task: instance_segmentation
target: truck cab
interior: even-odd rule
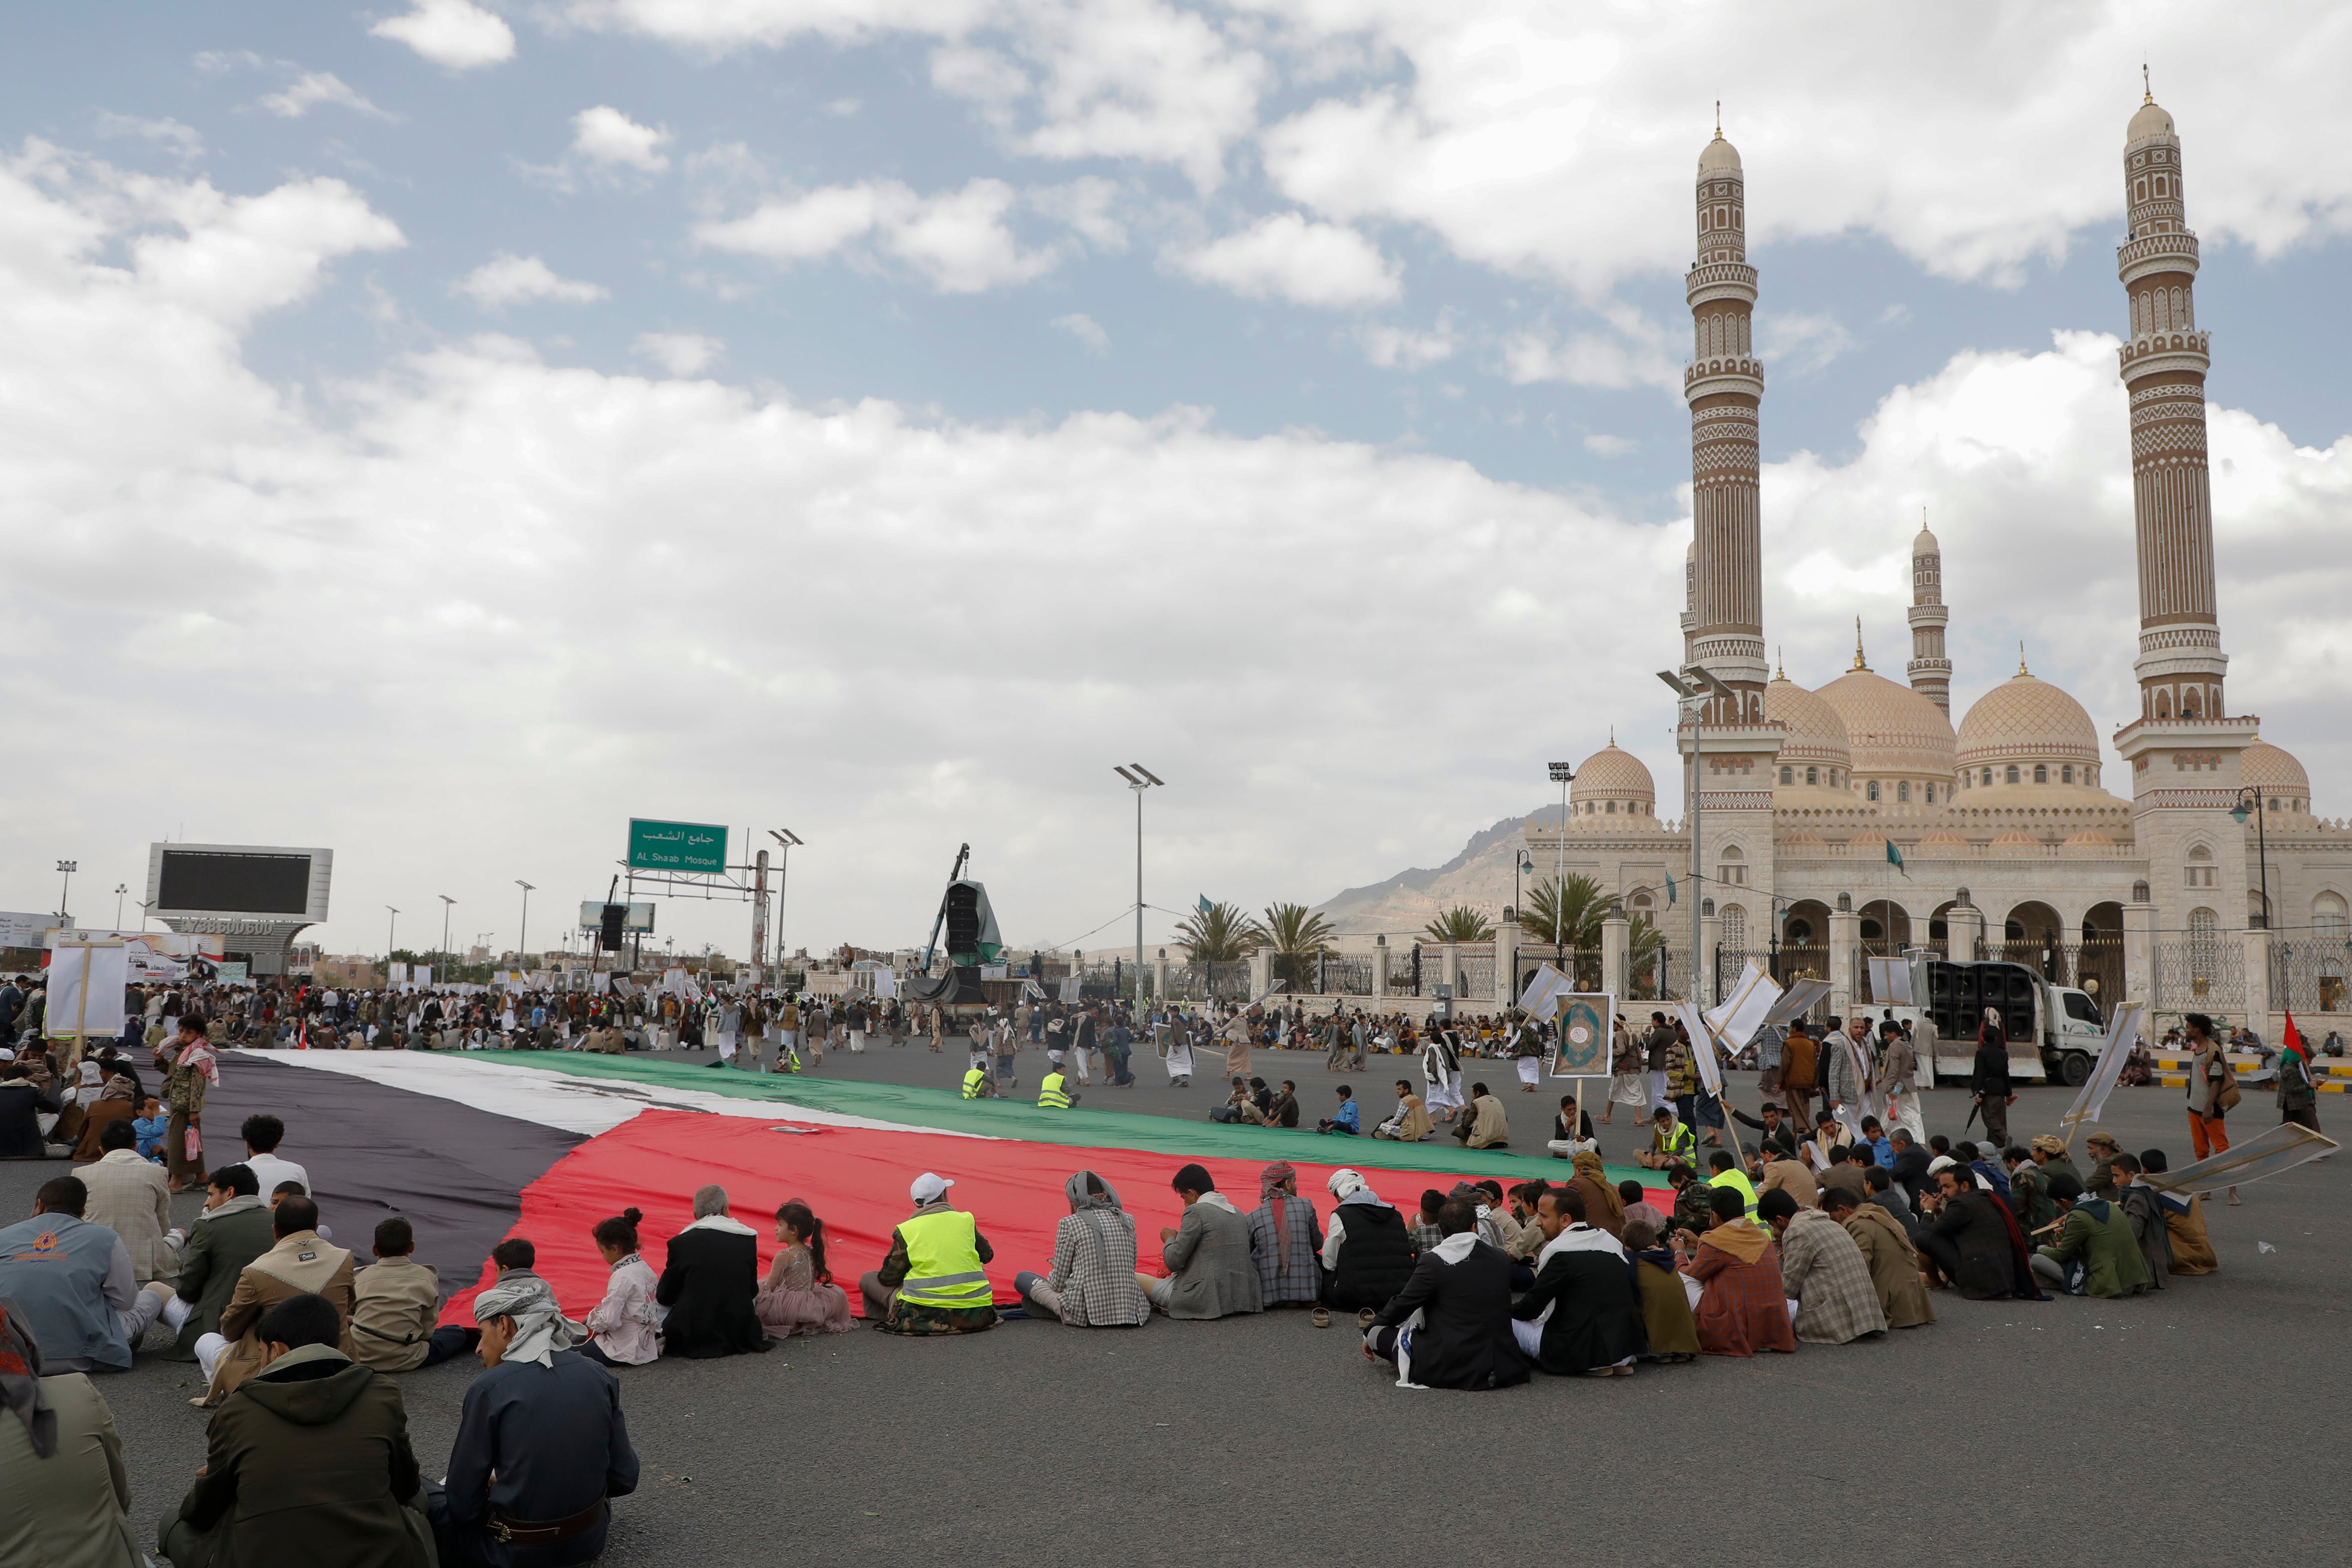
[[[2054,985],[2026,966],[2000,961],[1953,962],[1917,952],[1911,955],[1915,1029],[1933,1025],[1935,1040],[1932,1070],[1937,1078],[1968,1076],[1972,1071],[1979,1029],[1987,1007],[1999,1010],[2008,1041],[2012,1078],[2057,1082],[2076,1087],[2085,1081],[2105,1042],[2105,1023],[2094,998],[2080,989]]]

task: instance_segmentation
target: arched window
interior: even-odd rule
[[[2181,704],[2181,716],[2189,719],[2200,717],[2200,698],[2197,691],[2192,688],[2183,693]]]
[[[1865,789],[1866,799],[1872,801],[1876,801],[1880,800],[1880,783],[1875,780],[1871,780],[1866,784]]]
[[[1636,910],[1647,911],[1653,907],[1653,897],[1647,891],[1636,891],[1629,900],[1629,906]]]
[[[2171,716],[2171,709],[2168,691],[2159,690],[2157,695],[2156,704],[2157,707],[2157,716],[2159,719],[2168,718]]]
[[[2132,902],[2138,904],[2147,904],[2151,902],[2152,891],[2149,883],[2145,880],[2137,880],[2132,885],[2131,893]]]
[[[2334,893],[2321,894],[2314,900],[2312,914],[2315,935],[2325,940],[2338,942],[2346,938],[2347,932],[2347,914],[2346,900]]]
[[[1906,802],[1909,800],[1911,789],[1909,781],[1898,781],[1896,788],[1896,798],[1898,802]]]
[[[1792,767],[1785,766],[1780,769],[1780,782],[1783,785],[1791,785],[1794,781],[1794,771]]]
[[[1981,783],[1989,788],[1993,782],[1993,769],[1989,767],[1982,770]]]
[[[1819,769],[1814,767],[1807,767],[1806,771],[1806,784],[1811,785],[1815,785],[1819,783]]]
[[[2074,782],[2074,769],[2073,765],[2063,765],[2061,771],[2062,782],[2071,784]]]
[[[2184,885],[2190,888],[2212,888],[2218,886],[2218,866],[2214,865],[2211,849],[2203,844],[2197,844],[2190,849],[2187,857],[2188,863],[2184,869]]]
[[[1703,900],[1701,912],[1703,916],[1711,917],[1716,915],[1716,905],[1714,900],[1710,898]]]
[[[2045,784],[2049,782],[2049,771],[2046,765],[2037,764],[2033,769],[2033,781],[2037,784]]]
[[[1747,941],[1745,926],[1746,916],[1744,907],[1735,904],[1725,905],[1720,915],[1719,939],[1723,946],[1734,953],[1746,950]]]
[[[2020,768],[2016,765],[2008,765],[2005,769],[2004,781],[2009,784],[2016,784],[2021,781]]]
[[[2188,917],[2188,925],[2191,942],[2210,943],[2217,939],[2219,928],[2217,914],[2211,908],[2200,907],[2191,910]]]

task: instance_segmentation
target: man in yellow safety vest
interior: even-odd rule
[[[975,1100],[981,1098],[997,1097],[993,1081],[984,1070],[975,1066],[968,1069],[961,1084],[961,1097],[966,1100]]]
[[[1036,1103],[1040,1108],[1070,1109],[1079,1097],[1067,1092],[1067,1081],[1061,1065],[1055,1064],[1042,1082]]]
[[[893,1229],[890,1249],[879,1269],[862,1275],[860,1288],[867,1318],[887,1332],[913,1335],[973,1333],[993,1327],[998,1320],[983,1266],[994,1258],[992,1246],[979,1231],[973,1216],[952,1208],[945,1197],[953,1181],[926,1171],[909,1187],[915,1212]]]

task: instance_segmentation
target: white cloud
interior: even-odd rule
[[[1400,271],[1375,246],[1352,229],[1310,221],[1293,212],[1268,215],[1247,228],[1197,247],[1171,250],[1167,258],[1174,267],[1199,281],[1214,284],[1250,298],[1280,299],[1320,308],[1350,308],[1391,302],[1402,295]]]
[[[648,331],[639,334],[632,346],[636,353],[657,361],[675,377],[692,377],[717,364],[725,355],[725,344],[716,338],[690,333]]]
[[[600,105],[581,111],[572,118],[575,133],[571,151],[604,165],[621,164],[646,172],[659,172],[668,168],[669,161],[658,149],[672,139],[668,130],[638,124],[616,109]]]
[[[1110,347],[1108,331],[1091,317],[1084,313],[1072,313],[1053,319],[1050,324],[1078,340],[1090,352],[1097,355],[1106,354]]]
[[[467,296],[481,308],[496,310],[511,304],[538,300],[573,304],[588,303],[608,298],[609,291],[600,285],[557,276],[538,256],[521,256],[501,252],[451,286],[451,292]]]
[[[970,293],[1031,281],[1057,267],[1062,256],[1054,246],[1026,250],[1005,221],[1019,200],[1013,188],[1001,181],[977,178],[960,190],[923,197],[896,180],[825,187],[791,197],[770,199],[745,217],[698,224],[693,232],[698,242],[712,248],[787,263],[817,259],[841,253],[867,265],[883,256],[912,267],[941,293]]]
[[[1600,456],[1615,456],[1627,455],[1636,449],[1638,443],[1622,436],[1601,433],[1585,434],[1581,442],[1587,451]]]
[[[1757,350],[1770,368],[1803,376],[1818,371],[1855,346],[1854,340],[1832,312],[1797,313],[1759,310],[1756,323]]]
[[[97,120],[100,134],[117,137],[137,137],[152,142],[186,162],[202,155],[205,146],[202,135],[195,129],[171,118],[149,119],[101,111]]]
[[[323,104],[339,106],[378,118],[391,118],[331,72],[306,71],[284,90],[263,97],[261,106],[282,118],[299,118],[313,107]]]
[[[514,57],[516,40],[510,26],[500,17],[466,0],[415,0],[412,11],[381,21],[370,29],[372,35],[401,42],[432,62],[457,70],[501,63]]]
[[[1358,336],[1370,362],[1379,367],[1418,371],[1451,358],[1459,344],[1449,313],[1442,312],[1438,321],[1429,332],[1369,322],[1360,328]]]
[[[1664,329],[1633,307],[1620,304],[1608,307],[1601,313],[1610,329],[1556,334],[1548,322],[1508,334],[1500,344],[1502,373],[1515,385],[1553,382],[1607,389],[1649,386],[1678,394],[1682,384],[1682,364]]]
[[[1293,433],[1244,439],[1194,410],[965,423],[872,400],[817,407],[718,382],[550,367],[509,337],[452,343],[297,395],[245,362],[256,318],[311,299],[337,257],[399,244],[398,231],[340,182],[297,180],[251,198],[102,170],[30,143],[0,172],[0,528],[16,554],[0,587],[0,664],[41,673],[13,694],[12,832],[0,836],[0,905],[39,898],[56,845],[84,845],[84,875],[133,876],[147,823],[180,819],[221,841],[335,843],[339,850],[331,947],[374,948],[382,904],[507,907],[512,875],[571,891],[633,811],[754,822],[788,774],[808,857],[794,860],[790,943],[919,941],[954,844],[967,840],[1014,941],[1066,939],[1121,904],[1133,810],[1101,759],[1139,755],[1169,779],[1148,897],[1309,900],[1453,851],[1468,825],[1541,803],[1528,758],[1619,737],[1671,779],[1670,717],[1649,674],[1675,656],[1686,527],[1612,516],[1591,500],[1493,480],[1465,463]],[[1962,704],[2009,673],[2015,636],[2105,724],[2129,711],[2136,613],[2126,415],[2109,338],[2082,333],[2035,354],[1966,354],[1882,402],[1844,464],[1801,454],[1764,473],[1768,636],[1809,685],[1844,667],[1844,622],[1859,608],[1881,670],[1902,662],[1905,544],[1925,503],[1941,536]],[[2216,409],[2212,426],[2223,625],[2233,701],[2326,782],[2352,777],[2352,659],[2339,610],[2352,588],[2340,523],[2352,495],[2352,438],[2303,449],[2246,411]],[[258,789],[234,768],[176,774],[110,764],[151,740],[158,676],[205,695],[209,739],[227,755],[267,752],[290,704],[305,715],[306,761]],[[1427,750],[1425,713],[1397,693],[1442,689],[1464,733],[1511,733],[1527,695],[1491,673],[1573,661],[1594,699],[1561,713],[1541,751]],[[1496,583],[1604,583],[1612,633],[1598,641],[1496,591]],[[740,908],[677,907],[679,941],[743,942]],[[1383,602],[1480,635],[1399,645]],[[1296,588],[1276,618],[1231,586],[1234,561]],[[714,583],[770,591],[759,613],[712,613]],[[1684,439],[1680,411],[1654,406],[1656,439]],[[793,737],[844,732],[857,747],[810,748]],[[2341,783],[2322,782],[2322,809],[2346,810]],[[1055,721],[1007,727],[1009,705]],[[713,735],[740,766],[710,767]]]

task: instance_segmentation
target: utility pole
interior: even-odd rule
[[[121,927],[123,901],[128,891],[127,883],[119,883],[115,891],[118,900],[117,920],[113,928],[119,931]]]
[[[385,905],[390,915],[387,930],[386,971],[387,983],[390,977],[390,967],[395,948],[394,934],[396,930],[396,918],[399,912],[396,907]]]
[[[445,904],[445,924],[440,953],[441,960],[446,966],[450,956],[449,942],[449,929],[450,915],[456,901],[448,895],[437,895]]]
[[[747,977],[749,986],[756,992],[761,983],[761,970],[766,957],[767,946],[768,903],[767,885],[769,851],[761,847],[755,855],[751,958]]]
[[[789,862],[789,849],[804,843],[789,830],[770,830],[771,835],[782,846],[777,900],[775,940],[775,961],[780,973],[783,966],[784,937],[782,929],[788,880]]]
[[[1689,999],[1695,1007],[1705,1008],[1699,988],[1703,929],[1701,798],[1703,789],[1702,731],[1706,703],[1722,698],[1729,714],[1740,712],[1738,695],[1702,665],[1694,664],[1685,667],[1680,679],[1672,672],[1659,671],[1659,677],[1678,694],[1681,709],[1689,715],[1692,733],[1690,803],[1689,807],[1691,851],[1688,872],[1692,891],[1691,918],[1693,928],[1690,965]],[[1705,1042],[1694,1042],[1695,1049],[1706,1049]]]
[[[68,909],[70,875],[78,869],[78,861],[61,859],[56,862],[56,868],[61,874],[61,889],[58,916],[61,925],[68,925],[71,924]]]
[[[521,913],[517,952],[518,966],[527,968],[527,930],[529,893],[534,890],[534,885],[521,879],[516,879],[516,883],[522,891]]]
[[[1137,824],[1135,928],[1135,956],[1134,964],[1136,999],[1133,1016],[1139,1022],[1142,1016],[1143,932],[1142,853],[1143,835],[1142,800],[1144,791],[1152,787],[1164,787],[1164,783],[1138,762],[1124,767],[1114,765],[1116,770],[1136,795]]]

